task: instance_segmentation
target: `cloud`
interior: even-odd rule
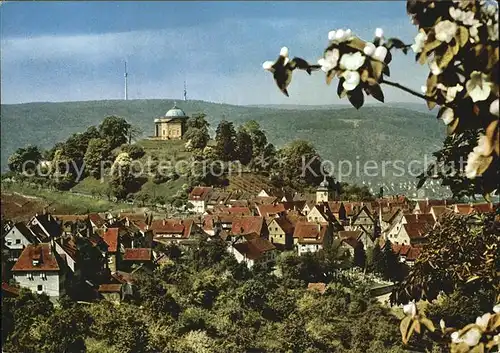
[[[52,101],[118,99],[123,96],[123,59],[129,62],[129,98],[181,98],[184,79],[188,81],[188,94],[190,98],[237,104],[326,104],[337,103],[336,86],[327,87],[320,72],[311,78],[302,73],[295,75],[290,88],[290,98],[284,97],[275,86],[271,76],[260,68],[262,61],[275,58],[281,46],[288,45],[292,55],[302,56],[312,61],[319,59],[326,42],[327,32],[337,26],[342,27],[342,21],[327,21],[268,18],[264,19],[254,18],[250,19],[229,19],[201,24],[197,26],[157,30],[81,35],[59,35],[22,38],[14,37],[2,39],[2,102],[9,103],[36,101]],[[393,77],[415,88],[420,87],[425,70],[412,62],[410,58],[397,56],[391,67]],[[385,27],[407,39],[414,29],[409,25],[407,20],[397,19],[385,23]],[[413,101],[412,97],[389,89],[386,93],[387,101]],[[374,29],[371,23],[365,23],[356,28],[356,33],[365,38],[371,38]],[[416,70],[407,71],[410,64]]]

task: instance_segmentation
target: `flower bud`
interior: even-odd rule
[[[387,55],[387,48],[384,47],[384,46],[380,46],[376,48],[373,56],[374,58],[380,61],[384,61]]]
[[[374,44],[370,42],[367,42],[365,46],[363,51],[365,55],[370,56],[372,56],[375,52],[376,48]]]
[[[280,56],[284,56],[283,57],[287,58],[289,54],[289,51],[287,47],[282,47],[280,51]]]
[[[382,38],[384,33],[382,28],[376,28],[375,33],[375,37],[380,38]]]

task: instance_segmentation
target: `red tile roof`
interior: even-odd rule
[[[5,292],[12,295],[17,296],[19,295],[20,288],[14,287],[5,282],[2,282],[1,289]]]
[[[266,239],[258,237],[260,238],[254,238],[244,242],[240,243],[233,244],[233,247],[240,253],[246,256],[249,260],[254,260],[259,258],[265,253],[276,249],[272,243]]]
[[[252,214],[250,208],[246,207],[214,207],[213,212],[213,214],[222,215],[232,215],[247,216],[251,216]]]
[[[404,228],[410,239],[416,239],[425,237],[429,231],[431,227],[428,224],[424,223],[412,223],[408,224],[404,224]]]
[[[279,227],[287,234],[293,234],[295,227],[293,223],[286,217],[280,217],[273,220],[279,225]]]
[[[30,244],[24,249],[19,258],[12,268],[12,271],[59,271],[60,268],[56,256],[55,251],[50,249],[51,245],[47,243],[43,243],[41,244]],[[38,261],[38,265],[33,263],[33,260]]]
[[[324,237],[328,228],[328,223],[301,222],[296,224],[293,238],[297,238],[299,243],[316,243],[323,244]]]
[[[486,213],[493,212],[495,209],[493,204],[491,203],[481,203],[477,204],[473,204],[472,207],[474,212],[479,213]]]
[[[92,213],[88,215],[90,219],[95,225],[95,226],[99,228],[103,226],[105,224],[105,220],[98,214],[96,213]]]
[[[405,214],[404,217],[405,218],[407,223],[410,224],[419,223],[423,223],[432,226],[436,223],[435,222],[433,215],[429,213],[423,213],[421,214]]]
[[[108,246],[108,252],[116,252],[118,249],[118,242],[119,228],[107,228],[103,235],[104,242],[105,241]]]
[[[420,247],[408,245],[392,244],[392,249],[394,253],[404,258],[408,261],[414,261],[417,259],[421,252],[421,248]]]
[[[123,260],[128,261],[148,261],[152,260],[152,249],[150,248],[126,248],[123,256]]]
[[[98,288],[98,292],[103,293],[119,293],[121,292],[122,284],[100,284]]]
[[[164,237],[173,234],[181,235],[182,238],[188,238],[190,237],[194,222],[195,221],[187,219],[164,219],[160,220],[153,220],[149,229],[151,229],[154,233],[155,237]]]
[[[264,225],[264,218],[257,216],[246,216],[242,217],[234,217],[231,227],[231,233],[236,235],[239,234],[255,233],[260,234],[262,233],[262,229]]]
[[[286,211],[285,207],[282,203],[279,203],[275,204],[266,204],[258,205],[257,208],[259,215],[263,217],[267,217],[273,215],[277,215]]]
[[[354,230],[356,231],[339,231],[338,234],[341,241],[346,243],[352,247],[354,248],[357,244],[360,241],[358,240],[363,233],[363,232],[359,230]]]
[[[198,186],[193,188],[189,195],[189,200],[207,200],[210,194],[213,190],[213,188],[211,187],[202,187]]]

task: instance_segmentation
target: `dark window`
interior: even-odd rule
[[[42,285],[38,285],[37,287],[37,291],[42,291],[43,290],[43,286]]]
[[[16,244],[20,244],[21,242],[21,240],[20,239],[16,239]]]

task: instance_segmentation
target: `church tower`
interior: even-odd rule
[[[320,184],[316,191],[316,202],[317,204],[330,201],[329,200],[329,184],[325,176],[323,181]]]

